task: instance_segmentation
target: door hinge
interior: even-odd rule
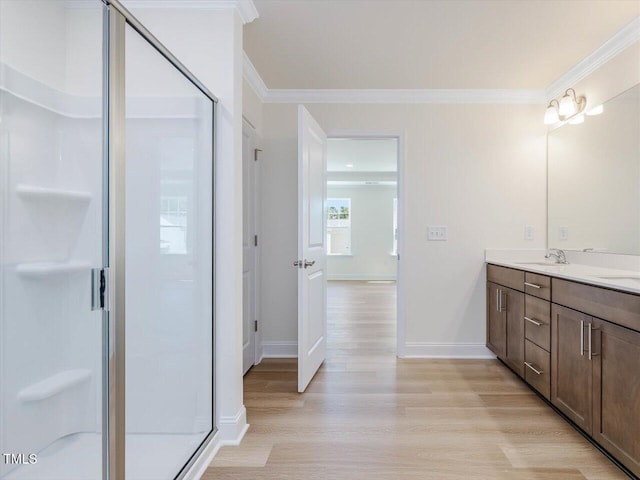
[[[254,246],[256,246],[257,248],[258,244],[258,235],[254,235]]]
[[[258,161],[258,153],[263,151],[262,149],[256,148],[254,150],[254,161]]]
[[[258,320],[255,320],[254,323],[254,332],[257,332],[258,330]]]
[[[96,310],[108,311],[109,296],[108,298],[109,290],[109,268],[95,268],[91,270],[91,309],[95,311]]]

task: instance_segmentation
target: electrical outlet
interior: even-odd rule
[[[428,241],[447,241],[447,226],[428,226]]]
[[[533,241],[535,238],[535,227],[532,225],[525,225],[525,240],[528,241]]]
[[[558,232],[559,240],[562,241],[567,241],[569,238],[569,234],[568,227],[564,226],[560,226]]]

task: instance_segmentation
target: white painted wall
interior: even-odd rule
[[[544,248],[546,233],[546,177],[545,128],[541,120],[541,105],[397,105],[335,104],[331,105],[308,105],[309,109],[329,135],[364,133],[400,134],[401,144],[400,197],[405,206],[401,259],[406,282],[402,307],[406,313],[406,345],[402,354],[430,354],[485,355],[485,293],[484,248]],[[285,344],[296,340],[296,272],[291,263],[295,256],[297,229],[296,106],[286,104],[265,104],[263,108],[265,161],[262,166],[261,226],[263,233],[263,258],[262,299],[263,333],[265,341]],[[448,225],[449,242],[426,242],[426,231],[429,224]],[[532,242],[524,241],[524,227],[527,223],[536,226],[536,239]]]
[[[387,280],[396,278],[396,257],[391,255],[393,247],[393,200],[397,194],[396,186],[364,186],[332,187],[327,188],[327,198],[351,198],[351,255],[328,255],[327,260],[327,272],[329,280]]]

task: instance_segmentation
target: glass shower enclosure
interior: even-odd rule
[[[116,0],[0,0],[0,480],[180,480],[215,432],[213,378],[213,166],[215,97]]]

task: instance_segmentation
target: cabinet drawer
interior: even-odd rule
[[[552,282],[553,286],[553,303],[565,306],[634,330],[640,331],[640,296],[599,287],[554,278]]]
[[[550,354],[529,340],[525,340],[525,380],[534,388],[546,398],[550,400]]]
[[[489,264],[487,267],[487,277],[488,281],[520,291],[524,291],[524,271],[498,266]]]
[[[526,294],[525,303],[525,337],[545,350],[550,352],[550,333],[551,309],[550,302]]]
[[[525,276],[524,285],[526,293],[547,300],[551,300],[551,278],[547,276],[537,274],[526,271]]]

